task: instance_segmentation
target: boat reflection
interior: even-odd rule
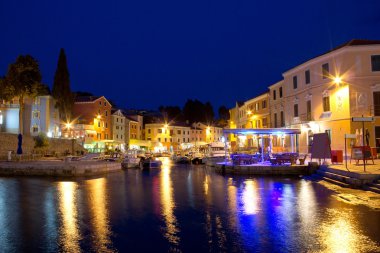
[[[166,227],[165,230],[165,236],[169,242],[175,245],[178,245],[180,240],[178,233],[179,231],[176,216],[175,218],[174,212],[175,204],[173,196],[173,190],[171,178],[170,173],[171,173],[170,164],[163,162],[160,177],[160,191],[161,207],[162,215],[164,219]]]
[[[86,183],[86,187],[88,192],[89,200],[89,209],[91,217],[91,222],[93,229],[94,237],[93,239],[94,249],[99,252],[114,252],[110,248],[111,242],[110,237],[111,233],[109,225],[108,208],[107,204],[106,183],[106,178],[97,178],[99,179],[87,180]]]
[[[62,224],[60,230],[60,244],[64,252],[80,252],[79,240],[81,239],[78,223],[77,198],[76,192],[77,188],[77,182],[58,182],[59,213]]]

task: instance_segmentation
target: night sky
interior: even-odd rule
[[[211,102],[216,110],[221,104],[231,108],[237,100],[246,100],[266,91],[268,86],[280,80],[283,72],[336,46],[352,39],[380,39],[380,0],[316,0],[312,1],[300,0],[291,1],[223,0],[144,0],[92,1],[66,0],[56,1],[46,0],[34,1],[0,0],[0,75],[5,75],[9,64],[20,54],[31,54],[39,61],[44,83],[52,85],[60,48],[64,47],[67,57],[72,89],[91,92],[97,95],[104,95],[117,103],[120,107],[156,109],[161,105],[183,105],[188,98]]]

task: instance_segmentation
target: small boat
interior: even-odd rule
[[[139,168],[140,162],[140,158],[136,157],[126,157],[122,162],[121,164],[123,169],[134,168]]]
[[[192,161],[191,160],[189,157],[185,156],[180,156],[175,159],[175,163],[180,164],[188,164]]]
[[[163,163],[159,160],[154,158],[147,158],[145,159],[141,159],[140,162],[140,168],[144,170],[155,169],[160,169],[162,164]]]
[[[123,169],[134,168],[139,168],[141,158],[139,156],[136,151],[132,150],[127,153],[124,159],[121,164]]]

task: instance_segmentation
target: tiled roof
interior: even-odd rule
[[[100,98],[100,96],[79,96],[75,98],[75,102],[92,102]]]

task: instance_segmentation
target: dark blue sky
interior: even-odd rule
[[[59,0],[13,1],[0,0],[0,75],[5,75],[8,64],[14,61],[19,54],[31,54],[40,62],[44,83],[52,85],[60,47],[65,48],[68,60],[72,89],[92,92],[97,95],[104,95],[123,107],[156,109],[160,105],[183,105],[188,98],[211,102],[216,110],[221,105],[232,107],[237,100],[245,100],[265,91],[268,86],[281,79],[281,73],[309,59],[353,38],[364,39],[380,39],[380,0],[296,0],[292,1],[200,0],[137,0],[99,1]]]

